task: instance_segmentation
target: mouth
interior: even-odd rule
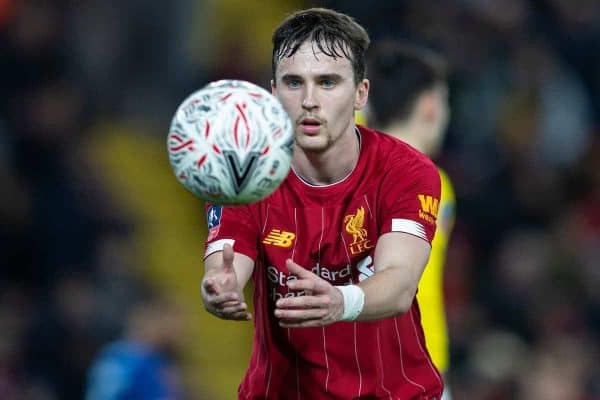
[[[310,117],[305,117],[300,120],[299,125],[305,134],[313,135],[319,132],[322,123],[319,119]]]

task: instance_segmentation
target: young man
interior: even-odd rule
[[[309,9],[290,15],[273,34],[273,71],[272,90],[282,103],[295,125],[295,145],[292,171],[278,189],[268,198],[249,206],[231,207],[208,205],[213,232],[218,232],[206,245],[202,298],[208,311],[223,319],[246,320],[251,318],[241,291],[252,275],[254,281],[255,337],[250,366],[239,390],[239,399],[347,399],[354,398],[439,399],[444,383],[426,351],[415,294],[420,276],[428,259],[435,228],[436,210],[429,206],[440,200],[439,175],[433,163],[422,154],[390,136],[354,125],[354,112],[364,107],[368,97],[369,82],[365,77],[365,54],[370,41],[366,31],[350,17],[327,9]]]
[[[370,92],[369,104],[367,116],[372,126],[402,140],[425,154],[432,157],[436,155],[443,141],[449,115],[445,62],[437,55],[426,49],[402,42],[384,41],[372,47],[368,63],[369,77],[373,88]],[[427,347],[436,366],[442,374],[447,372],[449,365],[449,344],[443,298],[443,276],[445,253],[455,218],[455,197],[451,182],[445,172],[440,169],[441,184],[441,198],[438,207],[437,227],[429,260],[419,284],[417,296],[422,318]],[[443,399],[449,398],[448,386]]]

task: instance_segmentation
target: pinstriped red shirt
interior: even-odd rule
[[[400,316],[368,322],[339,322],[320,328],[288,329],[279,327],[273,313],[275,301],[280,297],[302,295],[288,290],[286,282],[290,277],[284,262],[288,257],[335,285],[356,283],[374,274],[373,261],[374,248],[378,237],[390,231],[407,232],[430,242],[433,238],[440,194],[438,170],[429,159],[406,144],[390,136],[359,126],[361,149],[357,166],[345,180],[326,186],[313,186],[303,181],[292,171],[280,187],[268,198],[250,205],[233,207],[207,206],[210,235],[206,245],[206,255],[222,249],[225,242],[233,243],[235,250],[256,260],[254,271],[255,336],[249,368],[239,388],[238,399],[433,399],[441,397],[443,382],[426,349],[416,299],[408,312]]]

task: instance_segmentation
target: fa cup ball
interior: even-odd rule
[[[202,199],[217,204],[248,204],[264,198],[271,194],[287,176],[291,164],[293,140],[293,124],[278,100],[266,90],[249,82],[237,80],[222,80],[210,83],[186,98],[178,108],[172,120],[167,140],[168,153],[171,166],[179,182],[192,193]]]

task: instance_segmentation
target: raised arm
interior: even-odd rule
[[[230,244],[225,244],[222,251],[218,251],[211,254],[204,261],[205,271],[201,286],[202,298],[206,310],[219,318],[233,320],[251,320],[251,315],[248,311],[248,307],[244,299],[243,290],[251,276],[254,266],[254,261],[246,255],[235,252]]]

